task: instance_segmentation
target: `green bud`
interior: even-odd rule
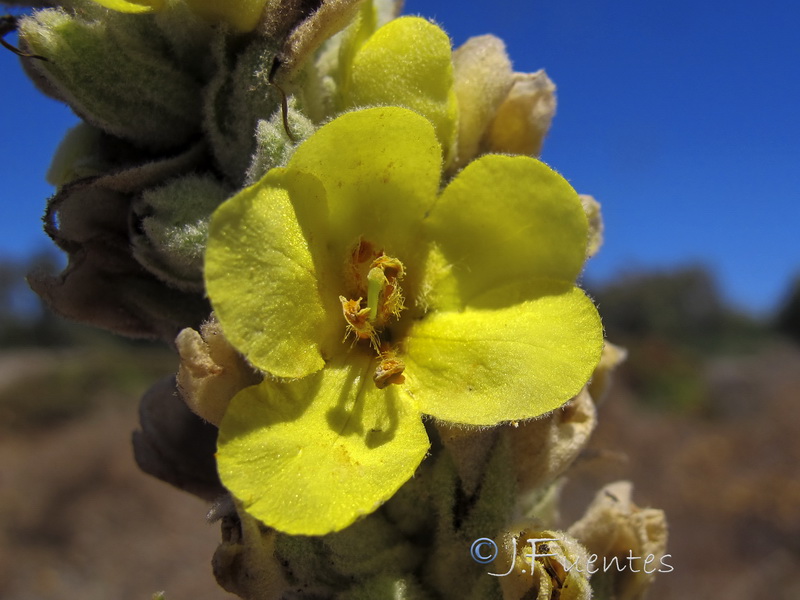
[[[173,287],[187,291],[203,292],[202,269],[210,216],[216,207],[230,195],[230,191],[210,176],[190,175],[170,181],[161,187],[146,190],[138,200],[134,202],[132,209],[140,230],[132,232],[131,237],[134,258],[159,278]]]
[[[46,9],[21,20],[20,33],[26,48],[37,54],[47,57],[48,61],[30,61],[28,65],[45,92],[66,102],[87,122],[104,131],[149,149],[173,148],[184,144],[199,128],[200,106],[200,91],[197,83],[176,64],[167,53],[150,16],[110,13],[105,19],[88,21],[59,9]]]
[[[269,119],[280,109],[279,93],[276,87],[270,83],[269,78],[276,51],[261,39],[257,39],[232,58],[229,46],[230,39],[221,33],[213,43],[213,50],[217,71],[206,90],[204,113],[204,128],[211,145],[212,153],[223,173],[238,186],[244,182],[256,148],[255,134],[259,120]]]
[[[101,151],[103,132],[85,123],[82,122],[69,130],[60,143],[48,169],[46,176],[48,183],[55,186],[62,186],[79,179],[103,174],[109,171],[112,167]]]
[[[151,19],[145,19],[148,23],[152,20],[157,34],[167,46],[170,54],[181,67],[183,71],[190,75],[198,81],[205,81],[209,75],[208,71],[210,62],[211,42],[216,31],[214,26],[194,13],[183,0],[169,0],[168,9],[154,14]],[[154,32],[150,30],[149,34],[152,40]]]
[[[97,177],[83,178],[62,186],[49,202],[45,217],[45,230],[55,243],[69,255],[69,264],[61,274],[33,273],[29,276],[29,284],[55,312],[67,318],[133,337],[158,338],[171,343],[181,329],[190,326],[198,327],[210,309],[203,296],[175,289],[158,280],[131,256],[130,233],[131,201],[145,190],[156,187],[164,182],[196,169],[202,154],[202,146],[197,146],[182,154],[162,160],[117,167],[114,171]]]
[[[296,110],[294,101],[290,101],[288,107],[288,127],[294,140],[290,139],[283,122],[281,111],[275,112],[269,120],[259,120],[256,129],[256,147],[251,159],[251,163],[246,174],[245,185],[251,185],[257,181],[272,168],[285,166],[296,148],[300,143],[314,132],[315,126],[309,119],[300,112]]]

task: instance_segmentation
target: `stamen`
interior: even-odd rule
[[[405,366],[402,360],[396,357],[392,350],[381,352],[381,360],[373,376],[373,380],[378,388],[382,389],[392,384],[402,384],[405,380],[403,373]]]
[[[399,260],[383,254],[377,258],[373,262],[367,276],[368,284],[368,301],[367,306],[373,310],[370,317],[371,321],[383,325],[393,316],[397,319],[404,308],[404,301],[399,284],[405,273],[403,265]]]
[[[346,330],[344,340],[346,340],[350,333],[354,333],[356,340],[368,339],[377,352],[379,348],[379,341],[375,329],[369,320],[370,308],[361,308],[362,297],[357,300],[349,300],[343,296],[339,296],[342,307],[344,317],[346,321]]]
[[[399,383],[403,381],[404,364],[392,354],[381,350],[380,334],[392,318],[398,318],[404,307],[404,301],[399,283],[405,273],[403,264],[397,259],[387,256],[368,242],[360,238],[350,255],[345,267],[346,278],[353,275],[353,281],[348,281],[348,289],[357,293],[366,293],[366,303],[361,296],[356,300],[349,299],[344,296],[339,296],[346,325],[345,340],[353,333],[356,342],[368,339],[381,360],[374,376],[375,384],[382,388],[391,383]]]

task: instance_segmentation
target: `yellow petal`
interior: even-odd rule
[[[329,221],[329,246],[325,252],[337,256],[336,272],[340,275],[346,252],[362,237],[379,246],[389,255],[397,257],[407,265],[420,250],[420,223],[435,200],[440,178],[441,152],[431,125],[427,120],[411,111],[396,107],[382,107],[352,112],[342,115],[320,129],[299,147],[287,166],[287,178],[298,172],[312,174],[325,188]]]
[[[163,10],[165,4],[165,0],[93,0],[95,3],[115,11],[126,13],[145,13]]]
[[[222,482],[242,504],[247,512],[269,526],[292,535],[321,535],[343,529],[360,517],[373,512],[412,476],[428,449],[428,438],[417,407],[398,385],[379,390],[372,382],[373,361],[365,355],[344,362],[343,357],[317,374],[289,383],[267,381],[242,391],[232,400],[220,427],[217,460]]]
[[[326,339],[326,325],[339,322],[328,318],[319,292],[317,272],[307,238],[298,219],[298,213],[313,214],[315,206],[324,206],[324,192],[314,178],[297,176],[285,183],[279,170],[274,170],[257,184],[244,190],[221,205],[211,218],[205,265],[206,289],[226,337],[255,367],[280,377],[300,377],[321,369],[324,365],[321,347]],[[297,209],[292,202],[293,195],[304,199]]]
[[[413,325],[409,332],[404,351],[406,386],[418,401],[422,412],[443,420],[473,425],[490,425],[504,421],[528,419],[552,411],[576,395],[589,379],[600,358],[603,343],[600,319],[594,306],[581,290],[570,286],[534,282],[525,285],[539,286],[539,297],[516,304],[520,298],[529,298],[534,294],[513,283],[491,292],[509,299],[509,307],[493,309],[468,309],[460,313],[433,313]]]
[[[588,224],[579,196],[566,180],[543,163],[530,157],[487,155],[472,162],[448,185],[430,215],[427,224],[442,253],[444,260],[452,266],[452,276],[456,278],[463,305],[471,305],[475,296],[509,282],[542,279],[573,282],[581,271],[586,255]]]

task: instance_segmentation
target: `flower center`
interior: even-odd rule
[[[344,341],[352,334],[356,343],[362,340],[367,340],[380,359],[373,378],[378,388],[383,388],[390,384],[398,384],[404,382],[404,364],[395,354],[387,340],[381,340],[381,334],[389,323],[399,318],[400,314],[405,307],[400,282],[406,273],[401,261],[376,249],[370,242],[359,240],[347,261],[346,274],[350,288],[355,290],[359,296],[357,300],[349,299],[344,296],[339,296],[346,325]]]

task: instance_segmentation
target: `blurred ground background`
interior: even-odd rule
[[[600,409],[600,425],[585,456],[576,464],[565,492],[565,519],[577,518],[600,485],[620,479],[632,479],[637,504],[665,509],[669,523],[672,572],[659,577],[650,600],[678,598],[800,598],[800,310],[800,280],[788,285],[784,303],[776,314],[753,317],[731,310],[719,295],[713,278],[704,268],[694,267],[671,272],[635,274],[602,286],[588,285],[604,316],[609,340],[628,348],[631,357],[617,373],[613,388]],[[205,503],[139,472],[133,460],[129,437],[137,425],[137,400],[152,381],[176,369],[176,359],[166,350],[145,344],[126,342],[58,320],[41,309],[26,288],[22,277],[35,264],[0,263],[0,597],[17,600],[96,599],[149,599],[154,591],[166,590],[168,600],[232,598],[214,584],[209,561],[220,535],[217,526],[205,523]],[[42,256],[33,262],[42,267],[53,259]]]
[[[217,586],[211,571],[211,557],[220,537],[219,526],[206,523],[207,504],[139,471],[132,456],[131,433],[138,428],[138,397],[156,380],[177,370],[176,356],[164,348],[148,344],[128,342],[88,328],[64,322],[43,310],[24,282],[24,275],[31,267],[46,268],[53,259],[45,255],[28,264],[0,262],[0,599],[18,600],[150,600],[154,592],[165,590],[167,600],[222,600],[232,597]]]
[[[575,466],[565,493],[570,508],[566,519],[579,517],[585,506],[584,498],[609,480],[628,479],[634,483],[634,501],[639,505],[660,508],[666,512],[670,534],[668,548],[675,571],[659,576],[648,598],[652,600],[716,598],[731,600],[762,598],[788,600],[800,598],[800,347],[800,279],[788,284],[784,301],[775,314],[752,317],[731,309],[720,296],[711,273],[696,266],[672,272],[634,274],[593,290],[610,340],[629,349],[629,360],[618,370],[611,390],[599,410],[599,425],[583,460]]]

